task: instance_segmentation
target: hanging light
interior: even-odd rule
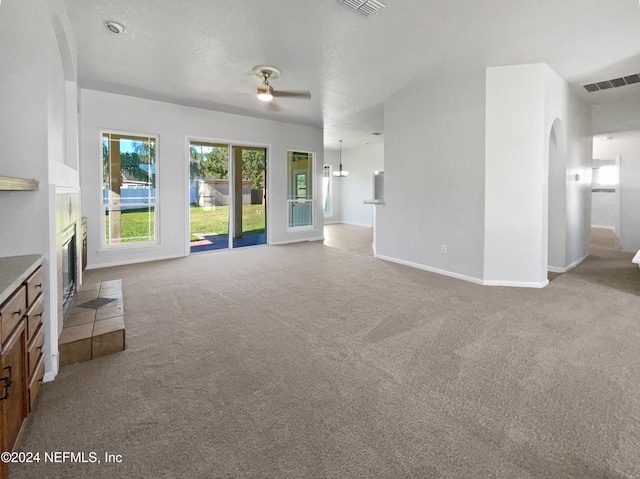
[[[344,140],[339,140],[340,142],[340,166],[339,171],[333,171],[333,175],[336,177],[347,177],[349,173],[348,172],[348,171],[343,170],[342,161],[342,141]]]

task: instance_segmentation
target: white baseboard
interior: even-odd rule
[[[52,362],[52,366],[53,370],[51,371],[46,372],[43,377],[43,382],[49,382],[53,381],[56,377],[58,373],[59,369],[59,354],[54,354],[51,356]]]
[[[575,261],[566,267],[560,267],[550,266],[550,265],[547,267],[548,271],[556,273],[564,273],[574,268],[579,264],[586,259],[588,255],[584,255],[584,256]]]
[[[449,271],[436,268],[413,262],[400,259],[378,254],[374,256],[379,259],[419,269],[438,274],[474,283],[475,284],[483,285],[484,283],[482,279],[477,278]]]
[[[548,279],[541,282],[528,282],[502,281],[486,280],[445,270],[428,266],[413,262],[377,254],[374,257],[387,261],[412,267],[434,273],[462,280],[476,284],[486,286],[500,286],[511,287],[534,288],[542,288],[549,284]]]
[[[271,245],[281,245],[311,241],[324,241],[324,236],[320,236],[316,237],[300,239],[295,239],[276,242],[273,242],[269,244]]]
[[[543,288],[549,284],[548,278],[541,282],[519,282],[515,281],[485,280],[483,282],[484,285],[489,286],[518,287],[523,288],[536,288],[538,289]]]
[[[107,263],[102,263],[98,265],[87,265],[86,269],[89,270],[106,268],[110,267],[126,265],[163,260],[181,258],[186,256],[183,254],[178,254],[174,255],[170,255],[158,257],[148,258],[140,258],[128,260],[111,262]]]
[[[554,273],[564,273],[568,271],[568,268],[557,267],[549,265],[548,264],[547,269],[548,271]]]

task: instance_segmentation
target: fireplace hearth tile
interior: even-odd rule
[[[65,319],[64,324],[64,328],[76,326],[84,324],[93,323],[95,320],[95,311],[86,311],[84,312],[72,313]]]
[[[65,365],[97,358],[125,350],[125,337],[124,308],[121,286],[121,280],[112,280],[101,283],[94,283],[85,288],[81,286],[78,293],[73,301],[71,313],[66,320],[59,341],[60,365]]]
[[[99,297],[99,291],[97,290],[89,290],[87,291],[81,291],[77,292],[74,298],[74,302],[77,304]]]
[[[106,298],[99,297],[84,303],[77,305],[81,308],[94,309],[98,309],[102,308],[116,300],[115,298]]]
[[[112,298],[121,299],[122,297],[122,292],[120,291],[116,291],[102,292],[101,290],[99,297],[106,298]]]
[[[119,316],[103,320],[96,320],[94,324],[93,332],[93,336],[97,336],[125,329],[124,316]]]
[[[68,327],[64,327],[62,332],[59,338],[59,344],[63,344],[70,343],[86,339],[90,339],[92,337],[93,329],[94,325],[90,323],[80,325]]]
[[[60,366],[66,366],[66,365],[90,360],[92,356],[92,338],[90,337],[85,339],[61,344],[59,346],[60,362]]]
[[[78,287],[78,291],[80,292],[87,291],[99,290],[101,286],[101,283],[84,283]]]
[[[107,307],[102,308],[97,310],[96,321],[112,318],[118,316],[122,316],[124,313],[122,304],[115,304],[115,305]]]
[[[92,357],[97,358],[102,357],[122,351],[125,349],[125,329],[120,329],[115,331],[98,335],[94,335],[92,339]]]

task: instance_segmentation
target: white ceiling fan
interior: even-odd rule
[[[263,82],[257,87],[257,98],[265,102],[270,102],[275,98],[284,98],[305,99],[307,100],[311,98],[311,93],[308,91],[290,91],[276,90],[269,84],[269,80],[277,79],[280,75],[280,71],[276,67],[262,65],[264,66],[258,66],[252,69],[252,72],[255,77]]]

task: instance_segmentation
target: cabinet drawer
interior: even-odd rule
[[[29,308],[26,314],[27,320],[27,341],[31,341],[38,327],[42,322],[42,318],[44,310],[44,296],[40,295],[36,300],[34,304]]]
[[[41,266],[26,280],[27,290],[27,306],[31,306],[41,292],[43,287],[43,270]]]
[[[26,312],[26,288],[23,284],[16,291],[0,308],[1,328],[0,338],[2,344],[7,339]]]
[[[44,343],[44,332],[43,325],[40,326],[33,339],[29,344],[28,351],[28,378],[31,378],[35,370],[36,365],[42,356],[42,347]]]
[[[44,375],[45,368],[42,356],[35,368],[35,372],[29,384],[29,411],[33,410],[34,405],[37,394]]]

